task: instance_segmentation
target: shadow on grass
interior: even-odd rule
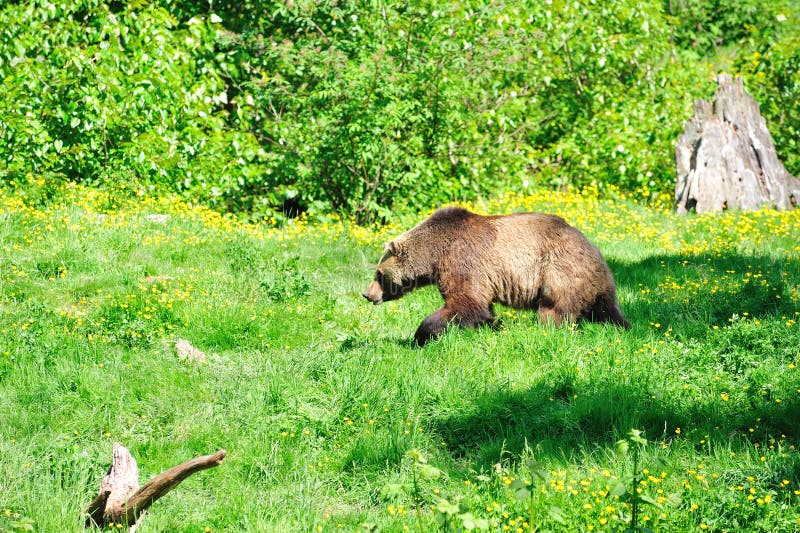
[[[648,439],[667,441],[675,437],[675,428],[683,428],[712,441],[735,443],[735,435],[747,435],[747,440],[765,442],[774,437],[800,438],[800,401],[789,400],[779,404],[753,406],[748,410],[736,413],[720,408],[718,403],[691,403],[684,406],[674,399],[655,397],[640,386],[628,384],[606,384],[590,394],[576,395],[567,384],[555,385],[538,385],[522,391],[499,392],[479,397],[468,410],[443,416],[433,421],[433,429],[443,440],[454,457],[467,458],[478,468],[488,468],[504,459],[518,457],[527,446],[539,457],[550,457],[572,461],[574,453],[597,448],[610,448],[632,428],[643,429]]]
[[[636,262],[608,261],[619,289],[633,294],[633,298],[622,302],[623,310],[633,325],[654,322],[673,327],[692,336],[703,335],[709,326],[726,324],[735,313],[741,316],[745,312],[754,317],[772,318],[793,315],[797,309],[787,289],[800,283],[800,263],[794,260],[752,255],[724,254],[720,255],[658,255]]]
[[[618,374],[579,384],[555,372],[544,376],[542,381],[524,389],[490,388],[482,392],[468,391],[469,400],[429,418],[430,429],[440,437],[454,457],[468,459],[474,466],[487,468],[506,457],[518,457],[527,445],[541,457],[567,458],[599,448],[609,449],[632,428],[644,429],[649,440],[675,439],[675,428],[683,428],[682,438],[689,431],[719,442],[748,442],[766,442],[772,437],[800,438],[800,395],[783,398],[780,404],[758,394],[766,378],[748,374],[769,357],[776,363],[792,343],[781,331],[784,316],[793,317],[797,309],[795,287],[800,284],[800,264],[795,260],[752,255],[724,254],[720,255],[659,255],[634,262],[608,261],[623,297],[622,306],[634,329],[624,334],[630,343],[648,343],[670,327],[684,345],[673,357],[687,357],[681,364],[670,368],[675,372],[683,365],[703,373],[727,372],[735,385],[748,383],[752,390],[735,405],[716,397],[670,397],[663,380],[675,385],[676,376],[629,376],[622,381]],[[389,465],[401,460],[405,442],[402,435],[369,436],[349,460]],[[386,337],[381,341],[405,349],[417,349],[410,331],[408,337]],[[728,321],[734,316],[746,314],[750,317],[746,323]],[[650,323],[661,323],[657,334]],[[653,366],[640,372],[658,373]],[[755,319],[763,321],[762,326],[752,327]]]
[[[785,366],[781,357],[794,351],[783,324],[798,311],[792,287],[800,285],[800,264],[793,260],[731,254],[692,256],[657,256],[631,263],[609,261],[620,291],[626,296],[621,306],[634,327],[630,342],[652,342],[653,323],[661,323],[659,334],[671,326],[674,338],[683,339],[692,361],[683,364],[709,365],[692,368],[700,372],[726,372],[735,385],[748,384],[751,390],[735,406],[717,397],[668,397],[657,377],[644,375],[621,382],[610,376],[579,387],[567,379],[547,375],[542,382],[524,390],[494,390],[478,395],[473,402],[435,418],[432,426],[454,456],[468,459],[477,467],[489,467],[505,457],[517,457],[528,445],[537,455],[564,459],[597,447],[609,448],[632,428],[644,429],[651,440],[676,438],[676,427],[717,442],[766,442],[773,437],[800,438],[800,395],[790,394],[777,402],[762,394],[762,384],[770,382],[769,372],[762,362],[771,360],[768,368]],[[748,319],[743,322],[729,319],[747,313]],[[673,381],[677,376],[664,376]]]
[[[367,340],[347,336],[340,342],[338,350],[341,353],[348,353],[354,351],[363,349],[374,348],[376,345]],[[419,349],[413,336],[403,337],[386,337],[381,339],[379,343],[399,347],[405,349]]]
[[[393,337],[389,339],[394,344],[401,348],[415,350],[420,349],[412,333],[407,337]]]

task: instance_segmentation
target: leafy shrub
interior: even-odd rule
[[[0,7],[0,181],[22,183],[69,181],[122,184],[124,189],[139,192],[168,188],[221,210],[249,212],[279,221],[302,212],[342,212],[364,221],[385,217],[403,207],[420,208],[536,186],[613,186],[643,198],[663,197],[674,185],[674,143],[691,111],[692,99],[713,94],[713,77],[703,55],[725,46],[742,47],[738,66],[763,102],[782,156],[795,169],[797,47],[790,1],[747,0],[732,6],[717,0],[570,2],[564,1],[430,2],[414,0],[401,4],[347,0],[280,2],[268,0],[201,2],[174,0],[118,2],[33,0]],[[752,49],[760,52],[758,65],[746,62]]]
[[[6,5],[0,12],[0,71],[3,95],[0,99],[0,179],[18,181],[31,170],[49,178],[92,183],[125,180],[136,187],[162,183],[178,188],[207,187],[209,196],[215,196],[214,186],[232,179],[250,158],[249,151],[258,144],[242,131],[227,135],[224,118],[225,84],[213,64],[216,25],[196,19],[180,22],[164,9],[134,4],[118,12],[98,0],[63,3],[37,0],[16,5]]]
[[[267,179],[250,184],[254,195],[264,184],[284,198],[309,209],[344,210],[361,219],[384,215],[399,205],[425,206],[483,195],[499,189],[523,189],[535,183],[560,186],[607,182],[630,187],[661,187],[673,178],[671,144],[683,122],[676,108],[686,99],[685,83],[695,83],[668,61],[669,32],[662,11],[649,3],[616,0],[599,7],[575,3],[505,2],[432,5],[416,1],[402,8],[384,8],[377,17],[367,5],[322,3],[280,11],[293,33],[276,30],[268,39],[259,37],[230,45],[240,51],[246,46],[256,47],[261,53],[247,52],[251,91],[258,110],[266,110],[259,135],[267,153]],[[316,27],[319,18],[337,21],[327,32]]]
[[[252,272],[260,266],[260,257],[258,252],[251,241],[241,237],[237,236],[237,238],[229,240],[225,245],[225,256],[233,272]]]
[[[769,42],[774,35],[779,25],[778,15],[789,8],[788,2],[764,2],[757,0],[740,0],[736,2],[726,2],[722,0],[664,0],[664,9],[670,15],[673,35],[678,46],[685,49],[691,49],[704,54],[708,53],[717,48],[756,41]]]
[[[759,103],[761,111],[766,119],[780,158],[790,172],[800,176],[800,16],[796,13],[780,14],[775,18],[784,26],[781,39],[764,42],[751,53],[740,55],[735,64],[737,72],[745,77],[747,88]]]

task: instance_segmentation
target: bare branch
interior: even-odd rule
[[[219,450],[215,454],[194,458],[159,474],[143,487],[139,488],[138,477],[138,467],[135,460],[127,449],[119,443],[114,443],[112,464],[107,474],[102,480],[98,496],[93,499],[86,511],[87,517],[84,527],[103,526],[112,523],[128,525],[132,533],[134,531],[136,522],[154,502],[166,494],[191,475],[199,471],[220,465],[226,454],[225,450]]]

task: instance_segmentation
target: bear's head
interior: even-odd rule
[[[398,242],[392,241],[384,245],[384,253],[379,262],[374,279],[362,294],[371,303],[378,305],[386,301],[396,300],[419,285],[418,280],[410,275],[413,269],[409,268],[407,255],[403,246]]]

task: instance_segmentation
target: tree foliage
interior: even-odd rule
[[[702,56],[724,46],[736,46],[737,67],[762,98],[780,149],[797,143],[797,42],[788,29],[796,20],[795,0],[740,2],[731,10],[716,0],[670,0],[660,4],[640,0],[513,2],[509,0],[446,2],[366,0],[222,0],[214,3],[177,0],[115,2],[34,0],[0,7],[0,180],[20,182],[33,173],[54,180],[123,184],[136,192],[166,187],[220,208],[278,217],[304,211],[341,211],[365,221],[405,206],[417,207],[536,186],[612,185],[646,198],[668,191],[674,179],[673,145],[696,97],[710,95],[712,76]],[[745,59],[755,52],[761,55],[754,66]]]
[[[759,0],[738,0],[734,3],[723,0],[664,0],[664,7],[670,18],[674,38],[679,47],[693,50],[705,54],[717,49],[735,45],[750,45],[767,42],[783,31],[780,17],[785,17],[789,9],[796,9],[798,4],[791,2],[766,2]]]
[[[787,28],[779,39],[761,42],[748,54],[740,54],[735,63],[737,71],[748,80],[748,87],[760,104],[762,113],[768,118],[779,157],[795,176],[800,175],[800,18],[796,15],[788,19],[779,15]]]

